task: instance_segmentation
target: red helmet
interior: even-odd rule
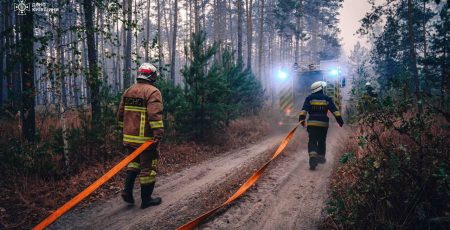
[[[154,81],[155,81],[158,74],[157,68],[152,64],[148,63],[143,63],[139,68],[138,70],[138,74],[137,79],[141,79],[153,82]]]

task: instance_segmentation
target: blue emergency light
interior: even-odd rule
[[[339,70],[336,68],[334,68],[329,71],[329,75],[334,76],[338,76],[339,74]]]
[[[278,78],[282,79],[286,79],[287,77],[287,73],[281,70],[279,70],[277,74]]]

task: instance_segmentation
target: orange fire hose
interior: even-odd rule
[[[38,230],[46,228],[47,226],[51,224],[61,216],[75,206],[81,201],[88,196],[116,174],[123,168],[140,154],[152,144],[154,143],[151,140],[146,142],[134,151],[115,166],[109,171],[88,187],[69,201],[62,206],[41,222],[32,229],[34,230]]]
[[[283,140],[278,148],[273,155],[271,159],[267,162],[246,181],[231,197],[222,204],[210,210],[193,220],[176,229],[179,230],[190,230],[197,226],[199,223],[214,213],[218,210],[227,205],[239,197],[243,194],[253,185],[254,185],[271,162],[282,152],[289,142],[293,136],[296,130],[302,122],[299,122],[287,135]]]

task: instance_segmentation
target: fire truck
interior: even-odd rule
[[[339,110],[341,110],[341,88],[345,87],[346,81],[344,76],[342,76],[342,71],[338,61],[334,60],[322,61],[318,64],[310,64],[306,66],[300,67],[296,64],[294,64],[293,68],[287,69],[280,69],[277,73],[276,79],[277,87],[276,91],[278,96],[278,105],[280,113],[283,117],[290,120],[289,118],[296,118],[303,105],[305,98],[311,93],[310,86],[317,81],[325,81],[327,85],[324,90],[325,94],[332,98],[333,101]]]

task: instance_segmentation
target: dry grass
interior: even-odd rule
[[[9,114],[8,116],[0,117],[0,144],[5,144],[11,139],[16,139],[22,137],[20,115],[18,114],[13,115]],[[61,123],[59,118],[57,114],[53,113],[43,112],[38,112],[36,115],[36,129],[39,133],[40,139],[47,139],[51,137],[53,130],[61,128]],[[78,111],[70,110],[66,112],[66,120],[68,127],[80,127],[81,121]]]

